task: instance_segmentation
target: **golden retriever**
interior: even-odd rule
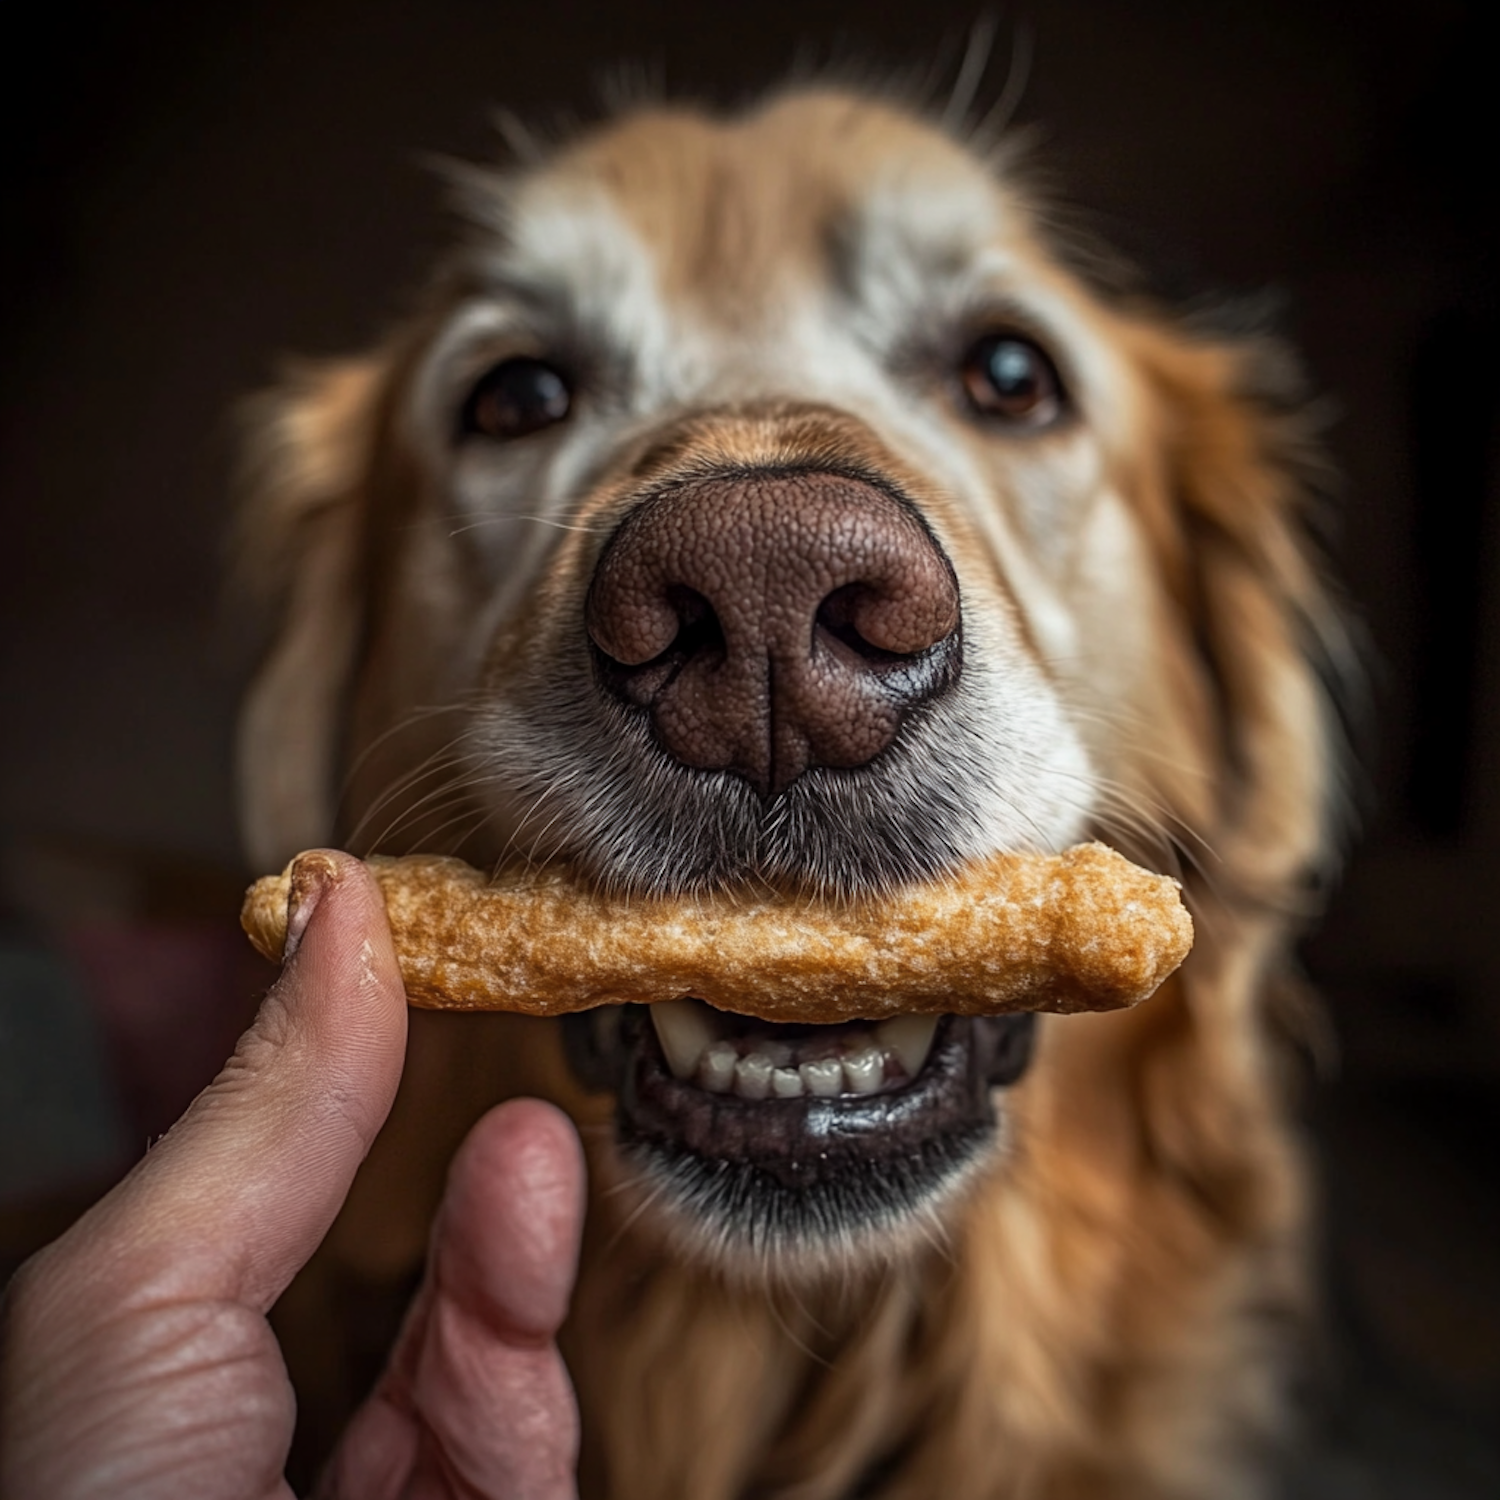
[[[312,844],[457,851],[478,864],[565,859],[618,890],[692,889],[769,879],[832,895],[939,873],[970,854],[1099,838],[1183,879],[1199,931],[1191,959],[1157,996],[1130,1014],[864,1030],[776,1029],[683,1006],[607,1011],[568,1025],[499,1017],[421,1017],[400,1102],[323,1254],[287,1305],[315,1309],[331,1265],[379,1284],[417,1266],[447,1151],[491,1099],[524,1090],[563,1102],[584,1129],[594,1179],[582,1273],[564,1344],[585,1417],[582,1493],[619,1500],[1256,1496],[1284,1421],[1287,1345],[1306,1295],[1308,1188],[1269,1023],[1325,847],[1338,776],[1323,664],[1339,654],[1338,624],[1304,533],[1316,452],[1284,353],[1267,339],[1198,327],[1092,270],[1005,153],[986,153],[901,105],[837,88],[803,88],[731,116],[645,106],[509,168],[455,173],[468,231],[415,309],[371,355],[298,371],[258,406],[243,558],[277,602],[277,633],[243,710],[243,826],[261,868]],[[800,1063],[844,1058],[832,1095],[800,1093]],[[330,1369],[331,1348],[291,1337],[293,1367]],[[695,1061],[716,1041],[731,1070],[713,1087]],[[786,1097],[765,1095],[762,1054],[791,1079]]]

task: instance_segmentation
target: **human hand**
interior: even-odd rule
[[[407,1031],[405,999],[378,891],[359,862],[329,854],[298,866],[305,890],[293,926],[302,929],[293,955],[222,1073],[122,1183],[16,1275],[7,1294],[0,1392],[0,1493],[12,1500],[141,1500],[180,1495],[200,1500],[264,1500],[291,1496],[282,1474],[294,1423],[294,1398],[266,1312],[327,1231],[396,1093]],[[433,1235],[427,1274],[378,1389],[356,1416],[317,1492],[327,1500],[445,1500],[560,1500],[575,1493],[577,1406],[552,1338],[564,1315],[575,1269],[583,1205],[581,1149],[568,1121],[553,1107],[526,1099],[500,1106],[479,1122],[457,1155]]]

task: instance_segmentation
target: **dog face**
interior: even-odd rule
[[[1103,836],[1149,863],[1200,840],[1214,849],[1218,887],[1273,892],[1294,883],[1318,847],[1326,777],[1318,693],[1301,645],[1319,597],[1296,540],[1289,428],[1253,389],[1251,350],[1187,335],[1143,307],[1101,297],[1062,263],[1022,190],[945,134],[883,104],[821,92],[787,96],[728,123],[664,109],[634,115],[522,171],[462,178],[471,233],[418,314],[373,358],[300,376],[270,407],[250,549],[282,573],[286,624],[245,711],[242,747],[251,848],[265,865],[333,835],[361,849],[448,848],[478,862],[569,860],[599,884],[634,892],[693,891],[766,880],[827,899],[941,874],[967,856]],[[648,1198],[688,1247],[772,1261],[889,1251],[928,1227],[975,1177],[1003,1170],[1002,1127],[1033,1048],[1030,1018],[778,1029],[666,995],[650,1014],[599,1012],[572,1027],[569,1051],[585,1081],[619,1095],[618,1144]]]

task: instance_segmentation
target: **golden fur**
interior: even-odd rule
[[[1283,1427],[1282,1360],[1306,1296],[1307,1179],[1284,1103],[1267,1017],[1324,848],[1332,783],[1329,714],[1313,661],[1337,634],[1303,535],[1311,448],[1270,344],[1193,329],[1140,296],[1101,293],[1067,265],[1015,175],[893,106],[830,91],[790,94],[727,123],[677,109],[643,109],[520,171],[464,180],[475,235],[460,265],[371,357],[304,370],[262,403],[242,553],[279,603],[281,626],[242,719],[245,821],[253,857],[265,868],[318,841],[496,854],[510,841],[545,859],[558,832],[490,792],[452,749],[456,725],[482,701],[532,701],[576,620],[598,541],[646,479],[696,464],[844,454],[894,477],[922,505],[956,567],[971,618],[994,621],[1000,653],[1038,703],[1057,702],[1088,773],[1076,827],[1160,868],[1175,846],[1199,936],[1190,960],[1156,997],[1131,1013],[1043,1020],[1036,1062],[1011,1094],[1007,1150],[947,1216],[904,1247],[826,1279],[811,1271],[769,1283],[681,1253],[611,1153],[609,1100],[580,1092],[546,1021],[416,1015],[403,1094],[327,1245],[283,1309],[294,1371],[337,1388],[327,1335],[306,1332],[338,1275],[389,1284],[418,1264],[446,1158],[464,1127],[491,1100],[524,1090],[562,1101],[583,1127],[594,1181],[581,1280],[564,1343],[585,1418],[582,1493],[618,1500],[730,1500],[734,1497],[1035,1500],[1261,1494],[1261,1454]],[[491,242],[516,256],[537,236],[562,254],[602,213],[641,261],[604,266],[589,288],[649,359],[663,327],[714,373],[635,413],[557,483],[553,525],[511,528],[503,580],[462,549],[473,518],[447,509],[421,422],[434,348],[484,276]],[[770,322],[796,368],[803,288],[824,285],[831,238],[853,276],[870,256],[905,255],[906,226],[993,251],[998,275],[1074,350],[1087,427],[1008,444],[931,406],[906,426],[853,376],[783,377],[762,344]],[[1076,520],[1026,518],[1056,490],[1079,494]],[[943,275],[948,242],[919,245],[907,264]],[[1057,617],[1076,644],[1058,651]]]

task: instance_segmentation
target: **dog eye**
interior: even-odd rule
[[[1036,344],[1015,334],[991,334],[977,340],[965,354],[961,368],[962,383],[971,402],[978,412],[1028,426],[1043,426],[1057,416],[1064,400],[1061,383],[1054,365]]]
[[[468,397],[462,413],[462,431],[502,441],[519,438],[566,419],[573,399],[566,379],[552,366],[535,358],[514,357],[497,364],[482,377]]]

